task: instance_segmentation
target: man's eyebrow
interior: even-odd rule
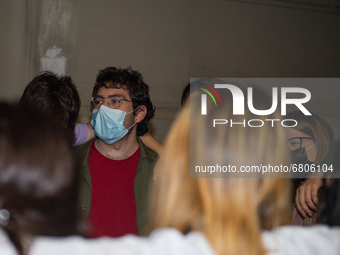
[[[122,94],[115,93],[115,94],[108,95],[107,97],[109,98],[114,97],[118,97],[126,99],[125,98]],[[95,96],[99,97],[104,98],[102,95],[98,95],[98,94]]]

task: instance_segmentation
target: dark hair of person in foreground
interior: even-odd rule
[[[39,235],[52,236],[67,236],[79,233],[78,228],[77,200],[78,196],[78,180],[76,166],[70,140],[69,134],[53,122],[36,110],[26,105],[11,105],[0,101],[0,217],[0,229],[3,229],[18,251],[19,255],[28,254],[29,242],[33,236]]]

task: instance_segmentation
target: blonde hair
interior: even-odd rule
[[[265,250],[261,242],[260,229],[271,229],[281,225],[290,223],[291,210],[289,202],[289,179],[249,178],[190,178],[190,159],[198,162],[203,165],[211,158],[218,158],[226,165],[231,164],[235,165],[269,163],[273,165],[288,162],[288,156],[280,149],[285,147],[285,141],[283,131],[278,127],[267,127],[255,128],[239,127],[231,128],[221,127],[212,133],[208,131],[208,125],[212,125],[206,118],[197,118],[200,114],[200,108],[192,107],[192,122],[190,127],[190,107],[188,103],[178,117],[173,126],[166,142],[165,150],[159,162],[159,169],[151,199],[151,229],[166,227],[173,227],[184,233],[192,231],[199,231],[205,234],[211,245],[218,254],[228,254],[232,255],[243,254],[255,255],[264,254]],[[231,100],[223,109],[226,117],[231,116]],[[208,111],[207,115],[214,119],[214,112]],[[241,116],[232,116],[233,120],[240,121]],[[251,117],[250,113],[246,111],[244,118]],[[190,136],[193,147],[190,154]],[[212,105],[208,105],[208,109],[215,109]],[[256,117],[264,120],[267,116]]]

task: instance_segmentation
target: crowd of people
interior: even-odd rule
[[[43,73],[33,79],[27,86],[18,104],[0,103],[0,251],[2,255],[87,254],[204,254],[257,255],[272,254],[340,254],[340,181],[331,175],[302,175],[293,179],[278,175],[272,178],[236,178],[227,175],[219,178],[193,178],[190,174],[190,164],[209,165],[213,159],[219,159],[220,164],[235,166],[269,164],[273,165],[304,164],[331,164],[335,172],[340,166],[340,142],[335,141],[332,129],[323,118],[314,113],[307,117],[299,111],[289,113],[286,117],[297,120],[298,125],[290,128],[269,125],[258,128],[251,128],[240,125],[227,129],[221,125],[211,132],[211,120],[218,117],[212,100],[207,101],[207,118],[201,118],[201,107],[191,107],[201,96],[197,89],[200,83],[187,85],[183,92],[180,111],[169,131],[164,147],[148,132],[148,122],[155,116],[155,109],[149,95],[149,88],[137,70],[108,67],[98,72],[90,100],[92,119],[90,123],[76,123],[80,106],[80,97],[70,76],[60,77],[48,72]],[[232,116],[233,103],[231,99],[224,101],[220,108],[226,119],[233,118],[235,122],[253,118],[253,114],[246,110],[242,116]],[[270,102],[262,91],[258,90],[256,104],[259,109],[269,109]],[[275,111],[269,116],[257,116],[257,119],[281,119]]]

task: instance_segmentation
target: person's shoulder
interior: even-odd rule
[[[86,166],[88,160],[87,160],[91,147],[92,143],[94,142],[96,138],[94,138],[81,145],[74,147],[75,153],[77,159],[80,164]]]
[[[93,138],[86,142],[78,146],[76,146],[74,147],[77,154],[85,151],[89,151],[92,144],[96,138],[95,136],[94,138]]]
[[[215,254],[214,250],[213,250],[205,236],[199,232],[191,232],[187,234],[184,234],[177,230],[172,228],[165,228],[156,230],[149,235],[150,242],[155,243],[159,247],[163,247],[164,252],[161,254],[207,254],[205,255]]]
[[[51,238],[41,237],[37,238],[32,246],[30,251],[32,255],[49,254],[70,254],[74,255],[101,254],[111,255],[116,254],[134,255],[138,254],[161,255],[213,255],[215,254],[204,235],[197,232],[193,232],[186,235],[174,229],[160,229],[151,233],[151,235],[147,237],[140,237],[133,235],[128,235],[118,238],[111,238],[85,239],[78,236],[63,238]]]
[[[138,137],[137,138],[139,144],[140,154],[140,159],[146,158],[152,161],[157,161],[159,156],[156,152],[152,150],[144,144],[142,140]]]
[[[329,255],[334,254],[339,254],[340,248],[340,227],[331,228],[325,225],[316,225],[311,227],[291,226],[280,227],[275,230],[271,231],[263,231],[262,236],[265,246],[269,251],[268,255],[272,255],[289,254],[293,255],[297,254],[301,255],[314,254],[327,254]]]

